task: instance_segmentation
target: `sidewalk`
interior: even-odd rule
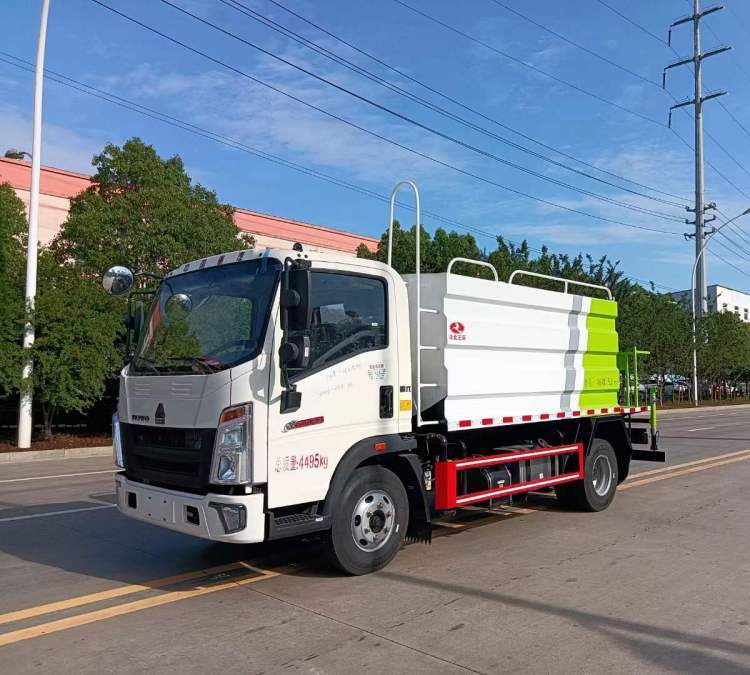
[[[694,413],[724,411],[741,411],[750,409],[750,403],[745,404],[735,404],[713,405],[701,405],[697,407],[693,406],[682,408],[657,409],[657,417]]]
[[[0,465],[37,461],[80,458],[112,456],[112,446],[101,446],[97,447],[90,447],[44,450],[32,450],[0,453]]]

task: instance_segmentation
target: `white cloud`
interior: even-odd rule
[[[92,137],[85,137],[65,127],[52,123],[44,122],[42,133],[42,163],[85,173],[91,173],[91,160],[94,154],[100,151],[104,143]],[[32,125],[31,110],[27,116],[19,107],[0,103],[0,134],[6,147],[0,148],[3,152],[10,147],[31,152],[32,138]]]
[[[101,86],[109,89],[116,88],[135,100],[154,99],[148,103],[200,126],[269,152],[321,167],[345,170],[349,176],[379,184],[390,184],[396,176],[407,175],[435,184],[446,172],[433,163],[348,125],[241,76],[225,70],[213,69],[194,74],[161,71],[148,64],[142,64],[125,75],[107,78]],[[350,96],[268,57],[259,57],[243,67],[244,71],[287,92],[291,95],[397,142],[459,165],[465,153],[453,145]],[[403,108],[402,100],[394,104],[396,94],[332,65],[321,57],[310,58],[301,49],[284,52],[283,56],[347,88],[386,106]],[[425,119],[421,111],[414,117]]]

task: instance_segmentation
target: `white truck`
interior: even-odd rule
[[[121,374],[119,404],[113,422],[117,504],[123,515],[215,541],[249,543],[315,533],[324,536],[331,560],[346,573],[363,574],[383,568],[395,555],[406,538],[429,542],[433,517],[472,504],[497,503],[522,493],[553,488],[565,504],[597,512],[609,506],[634,457],[664,461],[652,429],[652,449],[634,450],[633,443],[648,443],[648,431],[633,425],[630,415],[648,408],[621,405],[615,303],[606,287],[588,288],[603,298],[568,293],[571,282],[559,279],[563,292],[518,285],[519,272],[506,283],[491,279],[452,274],[454,264],[469,265],[474,261],[453,260],[444,274],[399,275],[389,264],[326,253],[311,253],[297,245],[292,249],[240,250],[187,263],[159,280],[146,317],[130,270],[117,266],[104,273],[104,287],[113,294],[128,294],[134,349]]]

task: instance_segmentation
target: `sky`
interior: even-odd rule
[[[235,206],[378,237],[388,224],[387,196],[399,180],[412,179],[420,186],[424,227],[472,232],[481,248],[494,249],[496,236],[568,254],[608,255],[631,277],[669,291],[689,287],[695,243],[682,237],[693,198],[693,120],[685,110],[674,111],[671,131],[667,126],[669,106],[692,97],[692,71],[686,67],[669,70],[666,92],[660,87],[663,66],[692,53],[691,25],[674,28],[671,50],[665,43],[668,24],[690,12],[690,0],[536,0],[469,0],[459,3],[443,0],[103,0],[51,0],[46,63],[49,70],[121,98],[126,108],[48,79],[44,96],[43,164],[90,173],[92,156],[106,145],[138,136],[164,156],[180,155],[192,177]],[[726,9],[704,19],[703,49],[729,44],[733,51],[704,60],[704,90],[727,89],[728,95],[705,103],[706,201],[715,201],[724,217],[733,217],[750,205],[750,65],[750,6],[737,0],[725,0]],[[0,147],[30,150],[34,75],[7,62],[35,62],[40,0],[3,0],[0,11]],[[725,228],[709,246],[708,282],[750,291],[750,216]],[[404,194],[396,217],[412,225],[411,198]],[[111,11],[104,4],[163,34],[160,35]]]

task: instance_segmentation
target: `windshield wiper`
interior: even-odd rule
[[[196,357],[184,356],[186,357],[174,357],[168,360],[176,365],[181,365],[188,366],[186,365],[196,366],[205,373],[214,373],[221,369],[207,361],[207,357],[200,356]]]
[[[161,375],[162,373],[157,367],[155,362],[146,358],[138,356],[133,361],[134,365],[136,366],[136,370],[140,370],[140,366],[144,365],[158,375]]]

